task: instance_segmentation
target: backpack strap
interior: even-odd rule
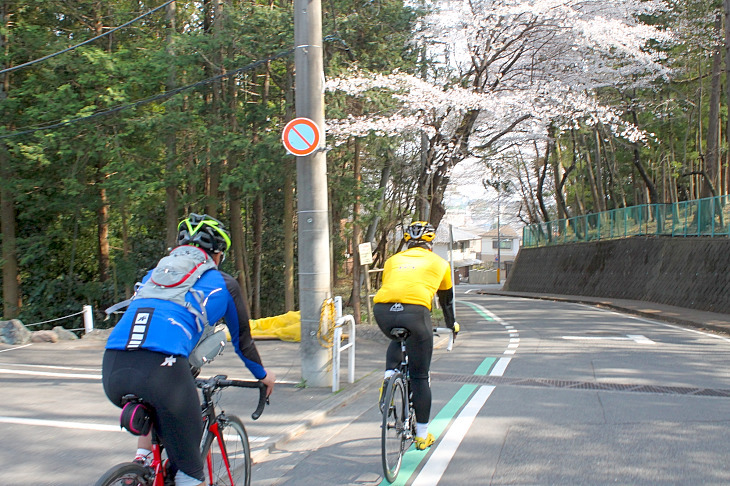
[[[107,317],[118,310],[126,307],[131,303],[132,299],[131,298],[125,300],[121,302],[119,302],[105,309],[105,313]]]
[[[194,297],[200,308],[200,310],[196,309],[190,302],[186,302],[185,305],[186,309],[194,315],[199,332],[209,327],[209,322],[205,305],[205,296],[204,292],[196,289],[190,288],[188,292]]]

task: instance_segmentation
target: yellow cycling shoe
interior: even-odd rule
[[[435,439],[431,433],[428,433],[425,439],[417,436],[416,435],[414,443],[417,450],[424,450],[428,448],[433,444]]]

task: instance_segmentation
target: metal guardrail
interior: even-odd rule
[[[332,393],[339,391],[340,373],[341,353],[348,350],[348,383],[354,383],[355,379],[355,329],[356,325],[353,315],[348,315],[342,316],[342,298],[338,296],[335,299],[335,323],[333,343],[332,383]],[[349,332],[347,338],[347,344],[342,345],[343,333],[343,328],[345,324],[349,324]]]
[[[568,243],[615,239],[636,236],[662,236],[685,237],[693,236],[726,237],[730,236],[730,195],[675,203],[639,205],[548,222],[530,225],[523,228],[523,239],[522,246],[526,248],[556,245]]]

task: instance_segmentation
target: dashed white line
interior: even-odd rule
[[[502,357],[496,363],[489,374],[491,376],[503,376],[504,373],[512,358]]]

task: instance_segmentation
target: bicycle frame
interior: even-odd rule
[[[412,440],[415,434],[412,428],[413,422],[412,417],[415,413],[413,406],[410,371],[408,365],[408,356],[406,350],[405,340],[400,341],[403,359],[399,367],[399,370],[403,377],[403,381],[404,385],[406,398],[408,402],[408,406],[406,410],[406,414],[404,418],[404,423],[408,425],[405,430],[406,440]]]
[[[164,486],[164,481],[167,473],[162,458],[162,447],[156,433],[152,431],[153,435],[152,454],[153,458],[149,466],[154,472],[154,480],[151,486]],[[206,414],[204,434],[202,443],[211,442],[217,439],[220,449],[225,451],[225,446],[218,422],[211,402]],[[210,443],[207,443],[205,448],[207,449],[206,458],[206,463],[208,475],[208,484],[213,484],[213,467]],[[233,484],[233,477],[230,468],[230,462],[226,454],[223,458],[230,484]],[[212,434],[212,439],[208,440],[209,434]]]
[[[383,422],[381,428],[381,457],[384,475],[387,481],[394,482],[399,473],[405,451],[416,438],[416,424],[409,367],[409,359],[406,347],[406,341],[410,333],[406,328],[396,328],[390,330],[391,336],[399,342],[402,355],[401,363],[397,366],[395,374],[388,378],[387,383],[383,390],[381,409],[383,416]],[[449,336],[447,351],[452,349],[454,337],[453,331],[448,328],[435,328],[433,333],[448,332]],[[396,437],[400,445],[395,453],[388,445],[392,439]],[[402,408],[394,405],[396,393],[402,397]],[[395,437],[388,436],[388,431],[396,431]],[[399,408],[402,413],[402,422],[397,417]],[[400,388],[403,392],[396,392]],[[393,416],[394,422],[390,423]]]
[[[204,420],[204,430],[201,442],[201,453],[205,454],[205,462],[207,466],[207,484],[214,484],[216,474],[214,470],[212,447],[213,441],[217,441],[221,454],[222,464],[225,468],[229,483],[234,485],[234,475],[231,469],[231,464],[221,426],[226,427],[230,425],[237,430],[245,445],[244,449],[248,464],[247,468],[250,466],[250,451],[248,441],[243,424],[240,419],[234,416],[228,416],[222,411],[219,415],[215,409],[215,395],[223,388],[228,387],[259,388],[259,401],[256,409],[251,415],[253,420],[259,419],[268,400],[266,393],[266,385],[259,381],[228,380],[225,375],[218,375],[206,380],[196,378],[196,385],[201,389],[203,397],[201,408],[201,413]],[[164,446],[157,431],[152,426],[152,460],[148,466],[134,465],[140,469],[134,472],[140,478],[145,477],[144,484],[151,486],[164,486],[165,481],[168,471],[162,458]],[[122,469],[133,466],[133,463],[124,463],[113,467],[103,476],[97,484],[112,484],[108,482],[121,478],[114,475],[121,465]],[[246,484],[251,469],[246,469]],[[135,400],[140,398],[130,395]],[[142,473],[142,469],[149,472]],[[125,472],[132,472],[127,469]]]
[[[214,435],[213,440],[217,440],[221,450],[226,451],[225,446],[217,420],[209,426],[207,430]],[[208,472],[209,483],[213,485],[213,464],[211,450],[210,446],[207,446],[208,451],[206,455],[206,464]],[[222,456],[230,484],[234,484],[233,476],[230,467],[230,461],[226,453]]]

